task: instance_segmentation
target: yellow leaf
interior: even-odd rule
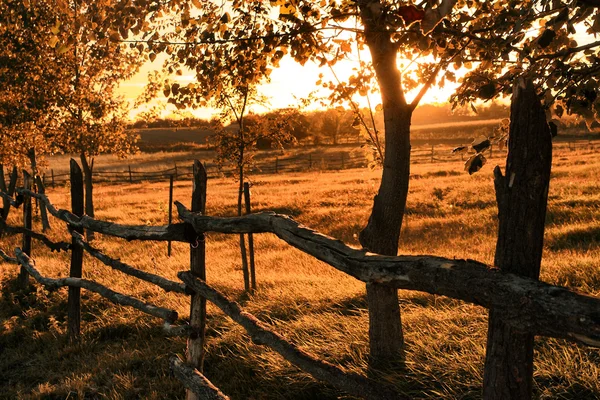
[[[61,22],[57,20],[54,26],[54,27],[51,28],[51,32],[56,35],[57,34],[59,33],[60,23]]]
[[[346,41],[342,42],[340,47],[342,52],[351,52],[352,50],[350,43]]]
[[[375,107],[376,112],[377,110],[378,112],[383,111],[383,107],[381,103],[379,104]]]
[[[63,54],[68,51],[68,46],[62,44],[57,48],[56,53],[60,55]]]

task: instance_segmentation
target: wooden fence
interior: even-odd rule
[[[416,290],[462,300],[501,312],[504,320],[509,325],[536,335],[559,338],[594,347],[600,347],[600,298],[577,293],[568,289],[500,271],[475,261],[451,259],[433,256],[380,256],[349,247],[344,243],[314,231],[296,222],[290,217],[267,212],[229,218],[209,217],[205,212],[207,173],[202,164],[196,160],[193,169],[193,189],[191,211],[179,202],[175,202],[181,222],[164,226],[125,225],[93,219],[82,214],[83,186],[80,167],[71,159],[71,183],[72,211],[56,209],[44,194],[37,193],[25,186],[10,190],[3,181],[0,189],[3,205],[0,233],[23,235],[23,247],[14,249],[14,256],[0,250],[0,256],[8,262],[21,265],[20,282],[25,288],[30,276],[46,287],[69,287],[68,335],[73,340],[78,340],[80,329],[79,289],[83,288],[97,293],[115,303],[135,308],[164,321],[165,332],[188,335],[187,360],[183,361],[176,356],[171,358],[171,368],[188,389],[188,398],[227,399],[224,395],[201,374],[204,351],[204,334],[206,322],[206,300],[210,301],[246,330],[256,343],[267,346],[309,374],[351,395],[369,399],[407,399],[387,385],[357,374],[344,372],[336,366],[304,352],[206,283],[204,233],[215,232],[231,234],[272,233],[292,246],[363,282],[385,284],[401,289]],[[178,273],[179,282],[140,270],[105,254],[86,241],[81,233],[85,229],[129,240],[177,241],[190,244],[190,268]],[[190,325],[179,325],[177,312],[112,290],[96,282],[80,278],[84,251],[109,266],[126,274],[151,283],[166,291],[191,297]],[[32,237],[55,251],[71,251],[71,268],[69,278],[42,277],[30,255]],[[67,224],[72,242],[54,242],[43,234],[33,231],[30,223],[31,207],[27,206],[33,197],[44,204],[51,215]],[[25,226],[8,226],[5,219],[11,208],[23,208]]]
[[[333,154],[314,154],[310,153],[287,157],[283,156],[267,159],[257,160],[255,164],[248,169],[251,174],[273,174],[316,170],[317,171],[350,169],[367,167],[370,162],[365,154],[341,152]],[[128,165],[127,169],[116,170],[95,168],[93,174],[95,182],[131,183],[145,181],[162,181],[171,179],[178,180],[192,178],[192,167],[174,164],[172,168],[160,170],[141,170]],[[419,146],[411,149],[411,159],[413,163],[432,163],[465,161],[469,155],[451,152],[456,147],[440,144]],[[600,144],[593,141],[585,140],[554,143],[555,148],[562,151],[591,150],[600,148]],[[69,179],[69,173],[63,172],[58,173],[51,169],[41,177],[45,186],[52,187],[65,184]],[[226,176],[234,176],[237,172],[235,168],[229,167],[220,167],[214,163],[203,163],[209,178],[214,178]],[[506,156],[506,149],[499,149],[495,144],[486,153],[487,157]]]

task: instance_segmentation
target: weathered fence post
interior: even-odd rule
[[[6,193],[11,196],[13,195],[15,190],[18,178],[18,170],[14,166],[9,179],[8,189],[7,187]],[[2,220],[5,221],[7,220],[10,210],[10,203],[5,198],[3,201]]]
[[[129,182],[131,183],[133,182],[132,177],[131,165],[128,166],[129,178]]]
[[[312,169],[313,164],[312,163],[312,155],[313,154],[309,153],[309,169]]]
[[[51,171],[51,182],[52,188],[55,188],[55,183],[54,172],[52,168]]]
[[[435,162],[434,161],[434,144],[432,144],[431,147],[431,163]]]
[[[505,177],[497,166],[494,171],[499,223],[498,235],[494,265],[506,272],[538,280],[542,255],[544,228],[552,155],[551,135],[542,106],[531,81],[519,80],[515,86],[511,107],[511,119],[509,135],[509,151],[507,157]],[[533,351],[534,335],[508,326],[503,320],[499,311],[490,308],[483,395],[485,400],[516,399],[531,399],[533,370]]]
[[[275,173],[278,173],[279,168],[278,157],[276,157],[275,162]]]
[[[345,160],[344,153],[342,153],[341,156],[341,168],[342,170],[345,169]]]
[[[174,178],[172,174],[170,175],[169,184],[169,195],[168,216],[168,224],[171,225],[172,221],[173,196],[173,188]],[[169,239],[168,244],[168,257],[172,256],[171,255],[172,247],[172,243]]]
[[[24,195],[23,210],[23,225],[25,229],[30,230],[32,229],[32,203],[31,196]],[[32,243],[31,236],[25,232],[22,239],[22,249],[24,253],[31,257],[31,253],[32,249],[31,244]],[[28,284],[29,274],[25,268],[21,266],[18,279],[20,288],[26,288]],[[31,176],[27,171],[23,170],[23,188],[29,190],[32,188],[32,181]]]
[[[82,170],[74,159],[70,159],[71,204],[72,213],[80,217],[84,215],[84,187]],[[78,340],[80,335],[80,288],[70,286],[68,292],[68,328],[67,336],[70,342]],[[69,277],[82,278],[83,248],[77,244],[75,238],[72,238],[71,260]],[[85,231],[81,228],[69,227],[82,235]]]
[[[174,165],[175,172],[174,175],[174,179],[177,180],[178,176],[178,168],[176,162]]]
[[[191,297],[190,324],[192,331],[188,340],[187,349],[187,363],[200,371],[203,370],[204,349],[206,318],[206,299],[199,294],[193,294]],[[206,214],[206,201],[207,179],[206,171],[201,163],[195,159],[193,167],[193,186],[191,207],[191,211]],[[203,233],[197,233],[196,242],[190,245],[190,272],[202,280],[206,280],[205,257],[205,237]],[[187,400],[199,400],[195,394],[188,390],[186,397]]]
[[[248,237],[249,263],[250,262],[249,268],[250,272],[250,286],[252,291],[256,290],[255,262],[254,253],[254,247],[253,234],[249,232]],[[250,214],[251,212],[250,192],[249,183],[245,181],[244,186],[244,195],[246,214]]]
[[[44,232],[50,229],[50,225],[47,212],[46,205],[42,202],[40,202],[39,205],[40,212],[42,223],[42,231]],[[45,186],[42,179],[41,179],[39,175],[38,174],[35,178],[36,184],[37,182],[38,193],[41,194],[45,194]]]

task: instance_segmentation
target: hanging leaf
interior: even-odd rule
[[[452,151],[453,154],[462,154],[467,153],[468,149],[468,146],[459,146],[455,148]]]
[[[480,153],[486,150],[490,147],[491,143],[488,137],[487,137],[483,135],[474,140],[471,145],[476,152]]]
[[[483,155],[481,152],[470,157],[465,163],[465,171],[466,171],[471,175],[476,172],[480,170],[485,164],[487,160]]]

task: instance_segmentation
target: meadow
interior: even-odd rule
[[[304,350],[342,367],[392,384],[414,399],[480,399],[487,324],[486,309],[442,296],[400,290],[400,297],[407,352],[405,370],[368,371],[368,322],[364,284],[288,246],[270,234],[255,235],[257,290],[253,295],[244,295],[238,237],[210,233],[207,238],[207,281]],[[168,354],[184,352],[186,339],[163,336],[159,321],[131,309],[114,305],[83,290],[82,343],[69,345],[66,340],[66,291],[48,292],[37,285],[31,294],[18,293],[14,290],[17,267],[0,262],[0,398],[19,399],[111,398],[175,399],[184,397],[184,387],[168,372]],[[469,177],[460,162],[418,164],[412,167],[410,192],[400,245],[400,254],[426,254],[473,259],[491,264],[494,256],[497,224],[497,212],[492,177],[493,164],[504,164],[502,157],[495,157],[478,173]],[[555,151],[549,200],[541,280],[600,297],[600,159],[594,150],[561,151]],[[380,170],[353,170],[251,176],[253,211],[269,210],[290,215],[301,223],[357,247],[357,235],[366,222],[379,181]],[[346,399],[353,398],[309,377],[271,351],[252,342],[245,332],[209,303],[205,376],[233,399]],[[600,399],[600,351],[556,339],[536,338],[534,397],[541,399]],[[126,224],[167,224],[168,183],[157,182],[95,186],[96,218]],[[99,235],[93,245],[131,265],[176,280],[177,271],[189,269],[188,245],[175,242],[169,259],[165,243],[128,242]],[[167,293],[116,272],[86,255],[83,276],[155,304],[174,309],[185,319],[189,312],[189,298]],[[221,178],[208,181],[207,214],[227,217],[235,213],[236,185],[232,179]],[[34,241],[33,257],[43,274],[61,278],[68,273],[68,254],[51,253]],[[54,205],[69,208],[68,186],[46,190]],[[174,198],[189,206],[192,182],[176,181]],[[64,226],[55,219],[49,236],[66,241]],[[21,244],[19,237],[2,237],[0,247],[8,251]],[[20,224],[19,212],[11,212],[9,224]],[[151,163],[152,157],[140,154],[140,159]]]

